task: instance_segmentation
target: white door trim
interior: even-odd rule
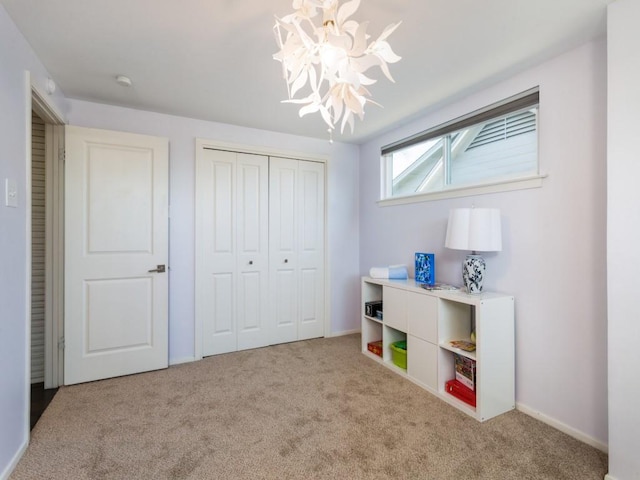
[[[64,266],[63,262],[64,240],[63,234],[64,190],[64,117],[32,81],[28,74],[30,93],[29,118],[33,109],[45,123],[46,202],[46,249],[45,268],[46,272],[45,289],[45,375],[44,384],[45,388],[55,388],[63,384],[63,355],[61,342],[63,333],[64,295]],[[27,183],[29,190],[25,196],[28,203],[28,214],[31,218],[31,179],[30,174]],[[28,142],[31,143],[31,131],[29,126]],[[30,232],[27,237],[29,242],[31,238]]]
[[[38,115],[47,123],[54,125],[64,125],[66,122],[63,116],[53,104],[48,101],[47,95],[43,94],[39,88],[35,84],[31,83],[31,100],[32,102],[31,109],[35,110]]]
[[[291,150],[269,147],[245,145],[206,139],[200,138],[196,138],[196,152],[206,147],[221,150],[225,150],[235,152],[279,157],[328,163],[329,159],[328,155],[312,154]]]
[[[45,139],[46,143],[45,153],[46,173],[46,266],[45,341],[45,389],[56,388],[64,383],[63,357],[64,353],[63,323],[64,317],[64,137],[65,133],[63,125],[54,125],[46,123]]]
[[[328,242],[328,184],[330,163],[328,155],[316,154],[263,146],[244,145],[200,138],[195,138],[196,166],[195,176],[198,177],[198,166],[202,150],[206,148],[232,151],[232,152],[256,154],[272,157],[279,157],[319,162],[325,164],[324,201],[324,219],[325,223],[324,236],[324,254],[325,288],[324,337],[331,337],[330,311],[330,276]],[[203,358],[202,338],[203,330],[202,322],[196,321],[194,325],[194,359],[198,360]],[[199,208],[196,203],[195,209]]]

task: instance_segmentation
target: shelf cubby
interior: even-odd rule
[[[425,290],[413,280],[384,280],[365,277],[362,281],[362,352],[438,397],[481,422],[515,408],[514,331],[514,300],[513,296],[491,293],[473,295],[457,290]],[[446,382],[455,378],[454,353],[476,361],[475,387],[476,399],[475,407],[455,397],[445,390]],[[393,364],[390,344],[400,340],[407,340],[407,369],[402,369]],[[370,301],[383,301],[383,319],[365,315],[364,304]],[[476,351],[469,352],[453,347],[449,342],[456,340],[471,341],[471,332],[475,332]],[[367,351],[367,343],[382,339],[382,358]]]
[[[393,353],[391,347],[392,344],[399,341],[407,341],[407,334],[403,332],[392,327],[385,326],[383,328],[383,358],[385,363],[393,367],[403,371],[407,371],[399,367],[394,364],[392,359]]]

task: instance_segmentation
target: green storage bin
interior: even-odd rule
[[[390,346],[392,354],[392,362],[398,367],[407,370],[407,344],[406,340],[403,340],[392,343]]]

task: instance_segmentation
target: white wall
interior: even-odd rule
[[[4,478],[12,468],[28,441],[29,421],[28,397],[30,360],[28,354],[29,324],[28,320],[29,310],[27,281],[29,277],[29,250],[27,240],[29,217],[27,202],[29,198],[27,160],[29,149],[27,145],[30,134],[30,104],[31,92],[27,80],[29,71],[32,83],[43,91],[48,74],[6,12],[0,5],[0,221],[0,455],[0,478]],[[5,178],[16,179],[18,189],[18,208],[5,207]],[[56,109],[64,113],[64,99],[59,92],[55,97],[49,97]]]
[[[608,173],[608,254],[609,362],[608,366],[609,396],[609,479],[628,480],[640,478],[639,434],[640,430],[640,414],[638,408],[640,393],[640,381],[635,369],[640,363],[640,320],[638,312],[636,285],[640,259],[640,225],[638,221],[640,208],[640,192],[637,185],[640,174],[640,162],[638,156],[638,113],[640,108],[640,57],[637,52],[640,41],[640,3],[635,0],[620,0],[608,6]]]
[[[70,100],[69,123],[73,125],[154,135],[170,138],[170,193],[171,213],[170,236],[170,292],[169,296],[170,352],[170,364],[191,360],[194,355],[194,261],[195,137],[230,143],[281,149],[329,156],[328,169],[328,225],[330,270],[331,328],[332,334],[359,328],[358,273],[358,150],[356,146],[325,141],[161,114],[74,100]]]
[[[607,443],[606,246],[606,41],[588,44],[476,93],[471,94],[362,146],[360,154],[360,248],[360,270],[365,275],[370,267],[399,263],[413,264],[413,253],[419,251],[436,253],[436,281],[461,284],[461,263],[466,253],[444,249],[444,239],[448,213],[451,208],[472,206],[501,208],[503,224],[503,252],[485,254],[488,269],[485,289],[514,294],[516,301],[516,398],[519,407],[604,450]],[[539,157],[541,172],[548,175],[542,188],[396,206],[378,207],[380,147],[538,85],[540,90],[539,135]]]

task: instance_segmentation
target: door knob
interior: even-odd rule
[[[164,273],[165,271],[165,265],[157,265],[157,268],[152,270],[148,270],[149,273],[157,272],[158,273]]]
[[[288,263],[288,259],[286,259],[285,258],[284,263]]]
[[[249,263],[249,265],[253,265],[253,261],[251,260],[247,263]]]

